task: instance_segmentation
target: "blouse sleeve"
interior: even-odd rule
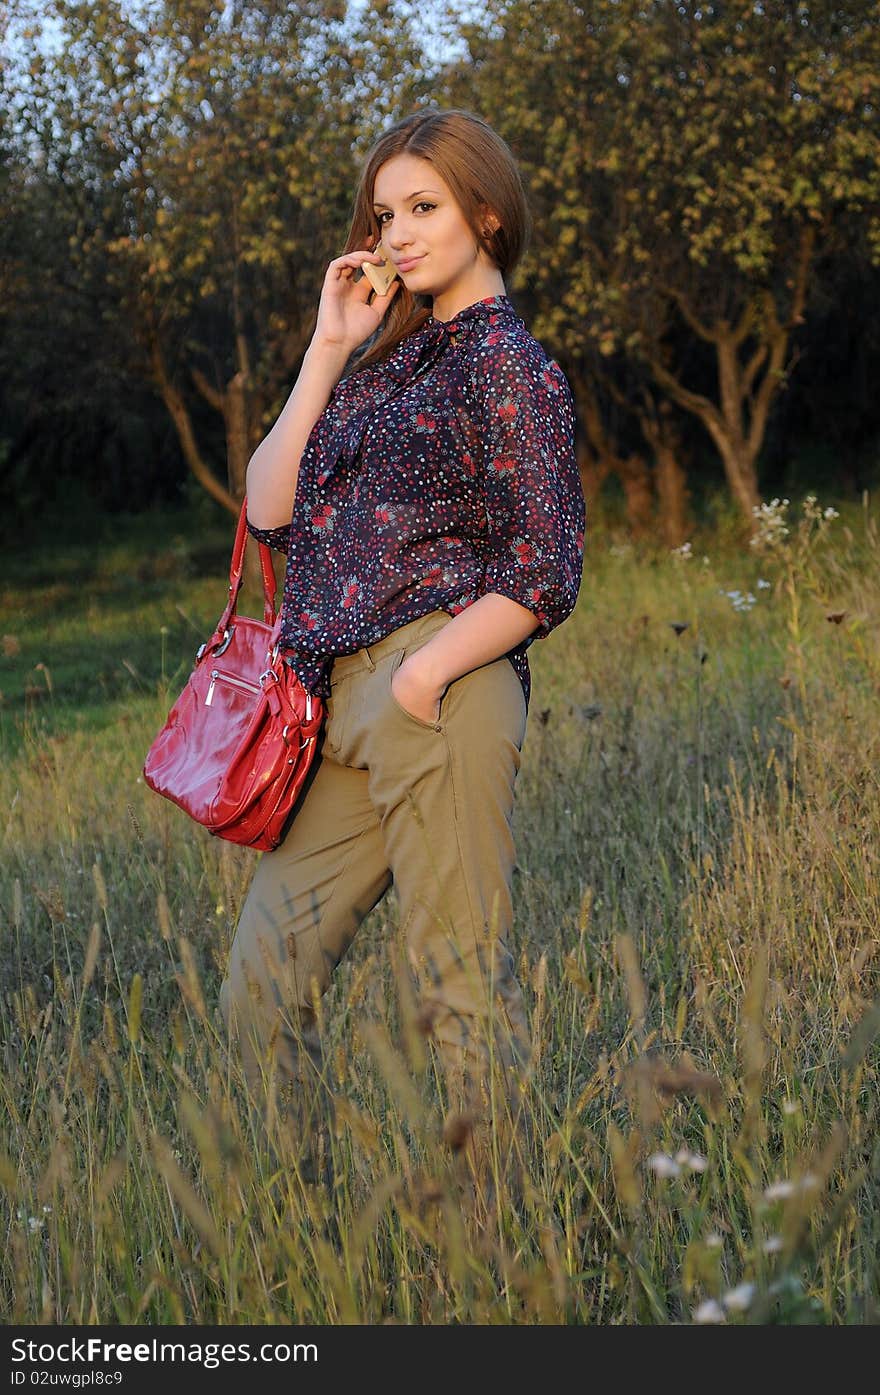
[[[476,367],[476,393],[483,448],[483,469],[488,535],[481,548],[487,559],[480,594],[494,592],[507,596],[533,612],[540,625],[527,642],[546,636],[573,612],[580,586],[584,552],[585,502],[575,451],[575,423],[573,397],[565,375],[555,360],[547,360],[536,340],[533,347],[506,338],[492,346],[490,335]]]
[[[287,554],[289,550],[291,527],[290,523],[270,529],[261,529],[256,527],[247,519],[247,531],[258,540],[275,549]]]
[[[343,379],[335,384],[330,392],[328,402],[316,420],[304,446],[300,462],[299,472],[307,478],[309,473],[318,475],[318,483],[322,483],[326,475],[319,473],[339,451],[340,430],[344,425],[344,388],[347,380]],[[258,540],[275,549],[289,555],[293,520],[289,523],[269,529],[259,529],[247,518],[247,531]]]

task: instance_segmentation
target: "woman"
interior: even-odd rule
[[[276,1116],[307,1173],[326,1146],[326,1122],[332,1108],[316,1017],[317,1003],[363,919],[394,882],[400,909],[400,936],[419,994],[419,1024],[440,1053],[452,1114],[467,1112],[477,1135],[488,1114],[489,1057],[497,1063],[513,1117],[529,1055],[525,1014],[507,943],[512,921],[512,808],[530,697],[527,648],[570,615],[580,587],[585,509],[574,450],[574,413],[568,382],[513,309],[504,284],[524,250],[529,214],[509,147],[481,120],[465,111],[434,111],[410,115],[377,139],[363,167],[346,251],[327,268],[313,337],[291,397],[247,468],[248,526],[254,536],[287,553],[282,648],[307,689],[327,700],[323,740],[282,845],[261,857],[239,921],[220,998],[226,1023],[237,1031],[246,1076],[265,1117]],[[361,267],[382,262],[379,239],[398,274],[385,294],[375,294]],[[373,335],[373,341],[343,377],[352,353]]]

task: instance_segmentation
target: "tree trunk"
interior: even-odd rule
[[[602,487],[612,468],[611,462],[607,459],[597,459],[584,438],[579,434],[576,440],[576,451],[582,488],[584,495],[588,519],[592,517],[597,507]]]
[[[656,484],[661,530],[668,547],[679,547],[686,539],[688,532],[687,506],[690,493],[687,487],[685,471],[679,463],[680,439],[674,423],[671,403],[663,398],[655,409],[650,393],[645,393],[646,408],[640,415],[641,430],[654,451]]]
[[[156,382],[176,429],[186,463],[194,475],[207,492],[233,514],[237,515],[241,505],[230,492],[213,474],[199,450],[189,411],[183,396],[168,374],[158,337],[154,335],[150,343],[152,366]]]
[[[661,527],[666,544],[671,548],[680,547],[686,539],[689,530],[688,519],[688,503],[690,492],[687,486],[685,472],[679,463],[678,457],[674,449],[661,441],[656,454],[656,478]]]
[[[251,455],[249,421],[249,396],[244,374],[239,370],[231,379],[222,400],[222,408],[226,430],[227,450],[227,471],[230,492],[237,498],[242,499],[246,491],[246,471]]]
[[[627,518],[633,538],[641,538],[651,532],[653,520],[654,489],[651,471],[644,457],[636,453],[626,457],[617,457],[615,463],[615,472],[620,479],[625,493]]]
[[[792,290],[788,316],[780,318],[772,290],[757,286],[735,325],[721,317],[713,323],[703,321],[681,291],[674,287],[662,287],[678,307],[686,323],[702,340],[715,346],[718,367],[719,403],[685,388],[667,366],[660,348],[648,357],[656,382],[675,402],[701,420],[719,451],[733,496],[752,531],[756,525],[752,510],[760,504],[756,464],[764,440],[771,403],[784,386],[798,356],[798,350],[786,364],[790,333],[804,321],[803,312],[816,233],[815,225],[802,227],[787,284]]]

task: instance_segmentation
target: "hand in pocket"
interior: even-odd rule
[[[441,700],[446,687],[438,690],[425,681],[418,664],[418,651],[403,660],[393,673],[391,684],[391,692],[396,702],[410,715],[427,724],[433,724],[439,720]]]

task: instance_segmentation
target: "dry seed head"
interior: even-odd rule
[[[649,1054],[639,1058],[630,1069],[643,1077],[662,1097],[671,1098],[678,1095],[706,1096],[714,1101],[722,1094],[722,1082],[713,1074],[695,1069],[686,1059],[672,1065]]]
[[[104,1006],[104,1033],[109,1051],[114,1054],[118,1049],[118,1036],[116,1030],[114,1015],[109,1001],[105,1001]]]
[[[94,921],[91,927],[86,952],[83,976],[83,990],[88,987],[94,974],[100,945],[101,933],[100,922]]]
[[[647,1009],[647,995],[640,968],[637,949],[631,935],[625,932],[616,935],[616,946],[618,959],[624,974],[631,1018],[635,1026],[643,1024]]]
[[[170,911],[166,894],[164,891],[159,891],[157,899],[157,915],[161,936],[164,941],[171,941],[172,933]]]
[[[136,837],[142,845],[144,841],[140,825],[133,807],[129,802],[126,807]]]
[[[178,981],[186,997],[202,1020],[206,1019],[206,1010],[192,946],[182,935],[179,939],[179,950],[184,972],[182,976],[178,975]]]
[[[465,1146],[473,1131],[475,1122],[473,1115],[466,1112],[450,1114],[443,1123],[443,1139],[454,1153],[460,1152]]]
[[[106,884],[100,863],[96,861],[92,866],[93,879],[100,908],[106,912],[109,904]]]
[[[137,1043],[140,1030],[142,1003],[143,980],[141,975],[138,971],[133,977],[130,991],[128,1007],[128,1022],[127,1033],[129,1042],[133,1045]]]
[[[413,1023],[420,1035],[427,1038],[433,1034],[434,1025],[440,1010],[438,1005],[429,1003],[421,1006],[414,1014]]]

